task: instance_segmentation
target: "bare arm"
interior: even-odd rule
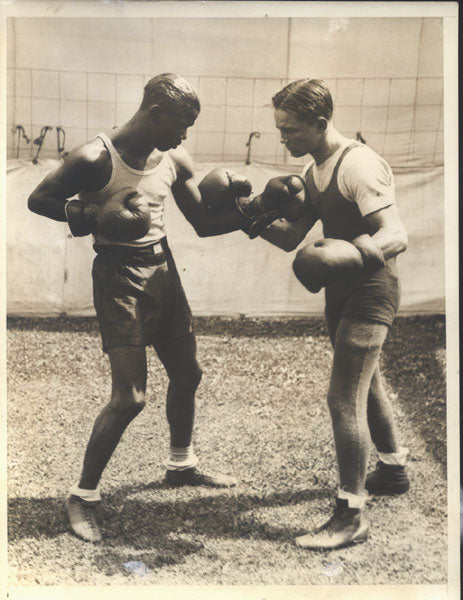
[[[372,237],[376,242],[380,248],[386,260],[395,256],[407,249],[408,241],[407,233],[400,218],[398,210],[396,205],[391,205],[365,216],[365,218],[371,227],[373,232]]]
[[[171,156],[176,166],[177,172],[177,179],[172,186],[172,192],[177,205],[185,217],[194,228],[197,234],[201,237],[220,235],[239,230],[244,224],[244,219],[239,212],[233,209],[216,212],[211,211],[203,201],[197,185],[194,180],[193,163],[188,153],[183,148],[176,151],[171,151]]]
[[[293,251],[303,240],[319,218],[314,210],[310,210],[307,214],[297,221],[292,223],[284,219],[279,219],[275,221],[264,230],[260,235],[263,238],[274,245],[288,252]]]
[[[67,200],[81,191],[95,191],[102,188],[109,179],[111,166],[103,147],[92,142],[83,146],[78,147],[72,150],[61,166],[46,176],[30,195],[28,201],[28,208],[33,212],[57,221],[66,221],[65,206]]]

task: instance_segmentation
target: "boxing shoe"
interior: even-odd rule
[[[203,473],[194,467],[183,470],[166,470],[165,482],[171,487],[190,486],[202,486],[222,488],[227,488],[235,486],[237,482],[234,477],[218,473]]]
[[[377,462],[376,469],[367,474],[365,486],[370,495],[389,495],[402,494],[408,491],[410,485],[410,481],[407,474],[405,466],[397,465],[390,465],[380,461]]]
[[[336,498],[336,506],[331,518],[313,532],[297,537],[295,540],[296,545],[304,549],[319,550],[330,550],[364,542],[368,539],[369,526],[362,514],[362,509],[348,507],[348,501],[344,499]]]
[[[76,536],[86,541],[97,543],[102,541],[102,535],[96,520],[95,514],[96,508],[99,502],[88,502],[74,495],[69,495],[66,501],[66,510],[71,529]]]

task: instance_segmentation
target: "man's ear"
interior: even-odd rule
[[[162,111],[161,107],[156,104],[154,104],[150,106],[149,111],[151,118],[156,121],[160,118]]]
[[[317,130],[319,133],[323,133],[326,131],[328,122],[326,118],[322,117],[318,117],[317,120]]]

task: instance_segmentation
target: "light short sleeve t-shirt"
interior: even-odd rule
[[[365,216],[395,203],[395,190],[393,174],[389,164],[368,146],[361,144],[349,150],[339,166],[337,181],[339,191],[345,199],[358,205],[361,215]],[[313,176],[316,187],[320,192],[324,192],[328,187],[331,181],[335,167],[341,155],[346,147],[356,142],[356,140],[345,138],[341,147],[322,163],[318,165],[309,163],[303,170],[304,179],[309,168],[313,164]]]

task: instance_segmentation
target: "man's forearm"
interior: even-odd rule
[[[58,199],[42,194],[33,192],[28,199],[28,208],[33,212],[42,216],[44,216],[54,220],[64,222],[67,220],[65,210],[66,200]]]
[[[295,250],[315,224],[319,217],[312,213],[307,213],[303,218],[293,223],[291,223],[284,219],[279,219],[275,221],[264,230],[260,235],[263,239],[285,251],[289,252]]]
[[[207,237],[221,235],[233,232],[241,229],[245,225],[244,219],[236,210],[227,210],[214,212],[206,208],[200,214],[193,218],[188,219],[193,226],[197,234],[201,237]]]
[[[385,261],[403,252],[407,249],[408,241],[407,233],[403,227],[399,227],[395,230],[381,229],[372,236],[373,240],[377,243],[383,254]]]
[[[371,237],[386,261],[407,249],[408,239],[406,230],[401,220],[396,205],[391,205],[367,215],[366,218],[372,232]]]

